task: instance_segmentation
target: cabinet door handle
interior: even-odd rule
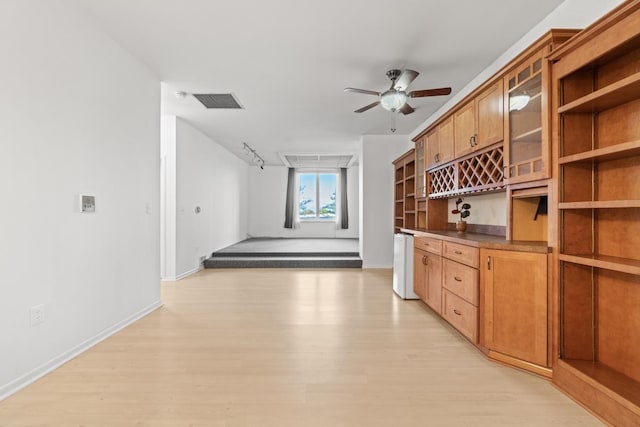
[[[439,158],[439,153],[436,153],[434,156],[434,160],[436,163],[440,161]]]
[[[487,270],[491,270],[491,256],[487,256]]]
[[[470,147],[471,147],[475,146],[473,144],[473,137],[472,135],[469,139],[469,143]]]
[[[463,314],[459,311],[455,309],[453,311],[456,315],[460,315]]]
[[[460,282],[463,280],[458,277],[456,275],[454,278],[455,281]]]
[[[462,255],[464,253],[458,250],[456,250],[455,249],[454,254],[458,255]]]
[[[427,257],[423,255],[422,260],[423,265],[428,265]]]
[[[473,142],[472,146],[476,146],[477,144],[476,138],[477,140],[477,134],[474,134],[472,137],[472,142]]]

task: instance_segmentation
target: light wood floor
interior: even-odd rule
[[[420,302],[401,300],[392,293],[390,270],[295,271],[287,270],[207,270],[182,281],[162,284],[164,307],[103,342],[32,385],[0,403],[0,426],[262,426],[486,426],[584,426],[601,424],[545,380],[489,361]]]

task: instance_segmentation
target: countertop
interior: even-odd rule
[[[546,241],[523,241],[507,240],[501,236],[473,233],[460,233],[456,231],[438,230],[433,230],[421,231],[401,228],[401,232],[411,234],[417,237],[421,236],[435,238],[480,248],[540,253],[548,253],[551,251]]]

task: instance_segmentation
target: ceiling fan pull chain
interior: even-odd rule
[[[396,115],[395,113],[391,113],[390,122],[390,129],[391,133],[395,133],[396,131]]]

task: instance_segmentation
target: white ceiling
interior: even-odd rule
[[[342,92],[347,86],[380,91],[387,90],[389,82],[385,74],[388,69],[407,67],[422,73],[411,85],[410,90],[449,86],[454,90],[451,96],[410,100],[416,113],[397,117],[397,134],[409,134],[490,63],[560,4],[562,0],[324,0],[227,0],[70,0],[117,42],[147,65],[162,81],[162,112],[181,117],[242,158],[242,143],[246,142],[264,158],[267,165],[282,165],[280,153],[357,153],[360,136],[364,134],[389,134],[391,114],[378,107],[361,114],[352,111],[377,100],[374,96]],[[180,99],[173,95],[178,91],[193,93],[234,93],[244,110],[207,110],[193,97]]]

